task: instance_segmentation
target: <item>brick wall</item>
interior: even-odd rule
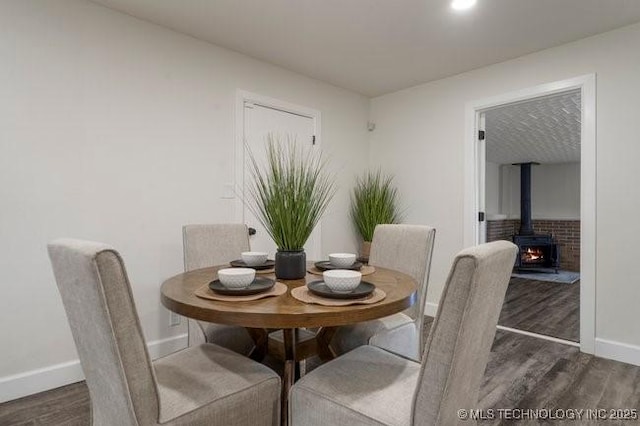
[[[562,269],[576,272],[580,270],[580,220],[533,220],[533,228],[536,233],[551,233],[558,243],[560,247],[560,268]],[[511,219],[507,220],[493,220],[487,221],[487,241],[504,240],[512,241],[512,236],[518,231],[520,224],[519,219]]]
[[[513,236],[517,231],[520,221],[518,220],[488,220],[487,223],[487,242],[499,240],[506,240],[511,241]]]

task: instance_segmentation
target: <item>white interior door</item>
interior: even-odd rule
[[[487,228],[486,205],[486,140],[487,136],[485,130],[485,113],[483,112],[478,115],[478,127],[479,131],[477,137],[477,160],[478,182],[477,196],[478,216],[478,243],[481,244],[487,242]]]
[[[260,165],[266,163],[266,146],[268,134],[273,134],[284,139],[288,137],[295,141],[303,150],[317,149],[314,138],[315,122],[314,118],[285,111],[249,102],[244,103],[244,132],[245,144],[244,181],[245,185],[243,189],[246,198],[248,196],[247,183],[251,182],[252,176],[247,161],[249,157],[246,151],[247,145]],[[272,259],[277,249],[275,244],[264,228],[251,212],[245,205],[243,209],[243,215],[244,223],[256,230],[256,234],[251,237],[251,250],[268,252]],[[320,259],[320,243],[319,226],[316,227],[304,247],[308,260]]]

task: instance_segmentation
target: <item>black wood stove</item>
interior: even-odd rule
[[[528,162],[530,163],[518,163],[521,171],[521,217],[519,233],[513,236],[513,241],[518,247],[519,253],[516,259],[515,268],[519,270],[546,270],[553,269],[556,273],[558,272],[560,257],[559,246],[551,234],[535,234],[532,223],[531,210],[531,166],[538,163]]]

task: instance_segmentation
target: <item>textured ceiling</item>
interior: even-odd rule
[[[576,162],[580,161],[581,101],[580,90],[575,90],[514,104],[487,111],[485,117],[487,161],[502,164],[508,164],[524,162],[555,163]]]
[[[375,96],[500,62],[640,21],[640,0],[479,0],[473,9],[462,12],[452,11],[449,0],[91,0],[105,6],[285,68],[370,96]]]

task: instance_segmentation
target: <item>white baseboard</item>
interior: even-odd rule
[[[513,328],[499,325],[495,326],[499,330],[506,331],[518,334],[520,334],[545,340],[566,345],[580,348],[580,343],[558,338],[550,336]]]
[[[53,365],[13,375],[0,378],[0,403],[15,399],[80,381],[85,379],[78,359],[67,362]]]
[[[634,365],[640,366],[640,346],[633,345],[599,338],[595,338],[595,355],[599,357],[609,359]],[[542,338],[553,341],[576,346],[580,345],[558,339],[537,335],[533,333],[524,332],[520,330],[514,330],[498,325],[498,329],[517,332]],[[434,317],[437,312],[438,305],[433,303],[427,303],[425,309],[425,315]]]
[[[595,355],[599,357],[606,358],[634,365],[640,366],[640,346],[633,345],[599,338],[595,338]]]
[[[425,306],[425,314],[426,316],[435,317],[438,308],[438,304],[432,303],[427,302]]]
[[[182,349],[186,348],[188,344],[188,336],[187,332],[179,335],[166,338],[147,343],[149,354],[152,360],[165,356]]]
[[[0,403],[48,390],[80,381],[84,379],[84,375],[79,360],[75,360],[67,362],[53,365],[13,375],[0,378]],[[147,343],[150,357],[154,359],[164,356],[181,349],[187,346],[187,333]]]

